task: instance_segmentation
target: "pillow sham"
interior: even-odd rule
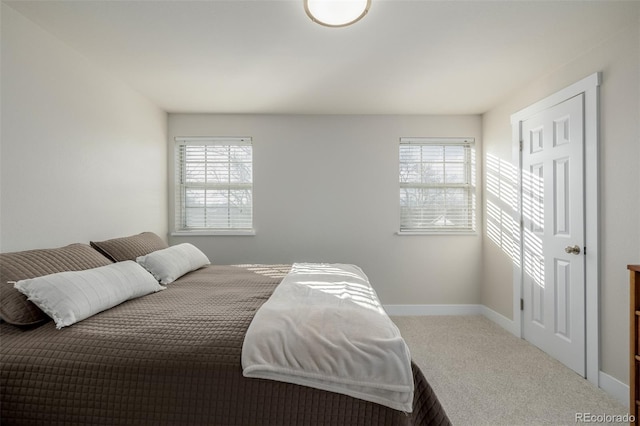
[[[169,247],[165,241],[161,239],[158,235],[152,232],[143,232],[143,233],[131,236],[112,239],[99,242],[90,241],[90,245],[110,259],[116,262],[130,260],[135,261],[137,257],[145,255],[158,250],[164,249]]]
[[[60,272],[85,270],[112,264],[110,260],[86,244],[75,243],[64,247],[49,249],[40,249],[0,254],[0,318],[10,324],[21,326],[35,325],[51,319],[14,287],[14,282]]]
[[[93,269],[81,271],[63,272],[20,281],[15,284],[15,288],[23,294],[54,320],[58,329],[71,325],[117,305],[125,301],[164,289],[150,274],[134,261],[125,261]]]
[[[211,263],[205,254],[201,252],[198,248],[189,243],[183,243],[139,257],[135,260],[148,271],[162,284],[169,284],[185,274]]]

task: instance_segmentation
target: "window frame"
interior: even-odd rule
[[[254,197],[253,170],[254,159],[253,154],[253,142],[252,137],[175,137],[173,151],[173,196],[172,203],[173,215],[171,236],[205,236],[209,235],[250,236],[255,235],[254,220]],[[200,183],[196,186],[210,189],[223,187],[229,189],[243,187],[251,190],[251,200],[250,227],[186,227],[183,221],[186,216],[184,212],[186,208],[185,204],[186,200],[185,192],[189,185],[184,182],[184,168],[182,164],[181,147],[186,146],[251,146],[251,182],[238,184],[230,182],[212,184]]]
[[[401,137],[398,149],[399,210],[398,215],[399,221],[397,235],[477,235],[477,199],[476,186],[477,172],[475,142],[475,138],[469,137],[460,138],[456,137]],[[467,194],[468,214],[467,226],[448,226],[412,227],[404,226],[403,217],[402,190],[406,188],[464,188]],[[427,145],[444,147],[449,146],[462,146],[469,149],[465,161],[466,182],[462,184],[458,183],[454,184],[440,183],[431,185],[423,182],[402,182],[401,178],[402,162],[402,146],[423,146]],[[443,166],[447,163],[443,157]]]

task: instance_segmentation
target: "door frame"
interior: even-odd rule
[[[534,115],[580,94],[584,94],[584,165],[585,229],[585,335],[586,379],[599,387],[599,373],[600,369],[599,350],[600,345],[599,330],[599,161],[599,87],[601,83],[601,72],[597,72],[517,112],[511,115],[512,137],[512,159],[518,170],[517,181],[518,204],[513,216],[515,223],[520,224],[518,246],[513,268],[513,312],[514,330],[519,338],[523,335],[523,321],[521,307],[523,280],[523,256],[522,177],[522,155],[521,151],[522,131],[522,122]]]

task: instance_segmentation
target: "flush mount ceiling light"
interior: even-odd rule
[[[371,4],[371,0],[304,0],[304,5],[307,15],[315,22],[321,25],[332,27],[342,27],[350,25],[362,19],[367,13]]]

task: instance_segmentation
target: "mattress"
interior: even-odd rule
[[[326,391],[288,383],[243,377],[240,359],[244,335],[256,311],[269,297],[290,267],[283,265],[249,265],[227,266],[214,265],[188,274],[168,286],[166,290],[126,302],[71,326],[58,330],[52,321],[33,327],[18,327],[4,323],[0,324],[1,343],[0,348],[0,420],[3,425],[41,424],[58,425],[404,425],[446,425],[449,421],[435,394],[416,365],[412,364],[415,388],[413,413],[409,414],[373,403]]]

